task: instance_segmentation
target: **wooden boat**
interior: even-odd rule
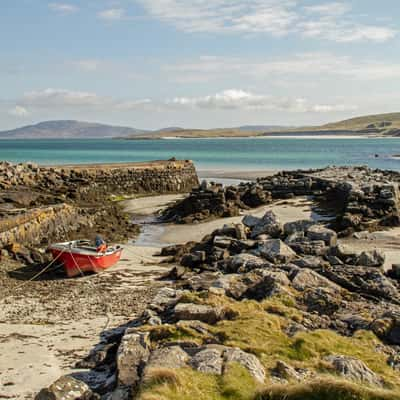
[[[66,273],[68,277],[72,277],[83,274],[85,272],[93,272],[98,273],[116,264],[120,259],[123,250],[120,246],[112,247],[107,247],[104,251],[100,251],[95,247],[90,245],[90,241],[86,240],[78,240],[69,242],[57,243],[48,247],[53,256],[53,258],[59,260],[63,265]]]

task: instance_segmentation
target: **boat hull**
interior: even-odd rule
[[[58,259],[63,265],[67,276],[72,277],[80,275],[86,272],[91,272],[98,273],[107,269],[113,266],[120,260],[122,252],[122,248],[117,249],[107,254],[88,254],[76,252],[73,250],[67,250],[60,248],[49,248],[52,254],[54,259]]]

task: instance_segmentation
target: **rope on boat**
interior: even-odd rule
[[[72,259],[73,260],[76,267],[80,273],[82,277],[84,277],[84,273],[83,272],[76,261],[71,250],[71,248],[69,248],[69,253]]]
[[[64,252],[64,250],[61,250],[61,252],[45,267],[31,278],[25,281],[20,285],[12,289],[14,290],[18,290],[23,287],[30,282],[33,281],[49,269],[57,260]],[[11,297],[11,294],[10,296],[6,296],[0,299],[0,301],[2,301],[6,299],[7,297]]]

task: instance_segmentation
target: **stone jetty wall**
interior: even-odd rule
[[[78,208],[67,204],[61,204],[59,205],[45,207],[29,210],[19,215],[11,216],[7,218],[0,219],[0,248],[8,245],[12,243],[22,243],[27,246],[39,244],[43,238],[50,236],[61,240],[73,229],[77,229],[77,224],[86,223],[90,223],[90,216],[84,217]]]
[[[89,165],[48,167],[40,166],[32,163],[16,164],[5,162],[0,163],[0,248],[12,243],[18,243],[31,246],[54,240],[66,239],[69,232],[90,233],[83,228],[93,226],[96,232],[119,232],[122,236],[130,234],[131,226],[117,205],[110,201],[112,195],[157,194],[189,192],[193,187],[199,185],[195,167],[191,161],[168,160],[143,163]]]
[[[83,165],[56,167],[41,167],[33,163],[15,165],[5,162],[0,164],[0,190],[10,190],[19,187],[28,187],[34,190],[50,190],[55,194],[61,194],[75,198],[85,196],[95,196],[115,194],[160,193],[186,192],[198,184],[198,180],[195,168],[191,161],[181,161],[171,160],[169,161],[158,161],[143,163]]]

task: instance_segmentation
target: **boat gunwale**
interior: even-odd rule
[[[93,250],[87,249],[80,247],[75,247],[70,246],[80,241],[71,241],[67,242],[57,243],[53,244],[48,247],[49,250],[62,251],[67,254],[73,254],[86,256],[100,258],[107,256],[110,256],[119,252],[122,252],[123,248],[121,247],[116,247],[112,246],[108,248],[105,252],[97,252],[93,246]]]

